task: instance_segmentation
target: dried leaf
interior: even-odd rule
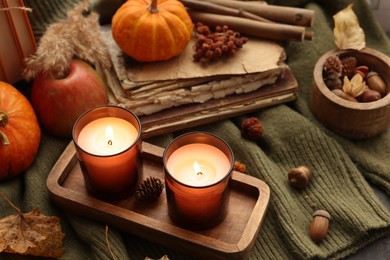
[[[0,252],[4,252],[17,254],[39,256],[58,258],[63,255],[62,240],[64,236],[61,229],[59,218],[54,216],[47,216],[40,214],[39,208],[27,213],[23,213],[10,202],[13,207],[18,210],[17,214],[8,216],[4,218],[0,219]]]
[[[362,76],[359,74],[355,74],[350,81],[347,76],[344,77],[343,84],[343,91],[348,94],[354,97],[356,97],[362,94],[363,92],[367,87],[364,81]]]
[[[337,46],[340,50],[351,49],[360,50],[365,47],[365,36],[363,31],[359,24],[358,18],[357,17],[352,9],[352,3],[344,9],[340,11],[335,15],[333,16],[335,25],[334,32],[335,42]]]

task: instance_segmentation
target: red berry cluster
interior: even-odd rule
[[[249,39],[245,37],[241,37],[240,33],[229,29],[227,25],[220,26],[216,26],[215,30],[213,33],[208,26],[198,22],[196,25],[197,38],[194,46],[195,52],[193,56],[194,60],[203,64],[210,62],[215,61],[224,57],[230,57],[235,55],[238,50],[242,48],[242,47]]]
[[[263,127],[261,123],[257,117],[249,117],[251,118],[246,118],[241,124],[241,132],[242,136],[248,139],[256,141],[257,140],[258,140],[262,137],[263,133]]]

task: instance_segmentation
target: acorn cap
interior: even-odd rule
[[[320,216],[321,216],[330,220],[331,218],[331,216],[327,211],[323,210],[318,210],[313,213],[313,217]]]
[[[371,71],[367,73],[366,78],[367,79],[373,76],[379,75],[378,74],[378,73],[374,71]]]

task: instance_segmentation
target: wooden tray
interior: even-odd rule
[[[227,217],[221,224],[211,229],[199,231],[192,231],[181,228],[172,223],[168,215],[165,190],[157,201],[152,203],[138,202],[133,197],[113,202],[106,202],[93,197],[87,192],[73,142],[71,142],[59,159],[48,176],[47,185],[52,199],[56,204],[69,212],[102,222],[122,230],[185,253],[208,259],[242,259],[248,256],[258,234],[267,209],[270,193],[268,185],[257,178],[234,171],[232,179],[232,189]],[[164,180],[162,161],[163,148],[158,147],[144,142],[142,147],[143,163],[143,179],[152,175]]]

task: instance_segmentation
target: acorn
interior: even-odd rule
[[[288,178],[290,185],[294,187],[299,189],[303,189],[307,187],[312,176],[312,172],[308,167],[304,166],[298,166],[300,167],[293,168],[289,170],[288,174]]]
[[[366,82],[370,89],[377,91],[381,94],[382,97],[386,95],[387,93],[387,88],[385,83],[381,77],[379,76],[377,72],[372,71],[368,73],[366,77]]]
[[[361,94],[360,99],[361,102],[371,102],[376,101],[382,98],[382,94],[377,91],[372,89],[367,89]]]
[[[339,97],[352,102],[358,102],[358,100],[352,96],[344,92],[343,90],[339,89],[333,89],[332,92],[333,93]]]
[[[310,227],[310,231],[309,233],[312,240],[318,243],[322,241],[324,239],[328,232],[329,227],[329,223],[331,218],[330,214],[327,211],[323,210],[318,210],[314,212],[312,221],[311,222]]]

